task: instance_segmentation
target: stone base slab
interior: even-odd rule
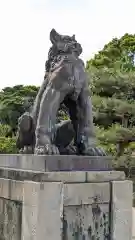
[[[5,154],[6,155],[2,154],[0,156],[0,167],[6,167],[19,169],[23,169],[40,171],[44,171],[48,172],[53,171],[99,171],[112,170],[111,162],[112,158],[110,157],[95,157],[85,156],[57,155],[44,155],[40,156],[34,155],[27,155],[15,154],[11,155]]]
[[[17,169],[12,168],[0,167],[0,178],[16,180],[21,181],[25,181],[46,182],[59,182],[72,183],[79,182],[77,183],[96,182],[105,182],[116,181],[120,181],[125,179],[125,173],[121,171],[77,171],[67,172],[69,171],[61,172],[44,172],[31,170]]]

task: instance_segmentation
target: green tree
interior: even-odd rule
[[[103,50],[102,50],[91,59],[87,63],[86,68],[89,74],[91,92],[92,92],[93,111],[94,115],[94,122],[96,126],[97,137],[100,145],[102,145],[108,153],[112,153],[115,157],[115,158],[120,160],[114,164],[125,164],[126,158],[128,162],[128,160],[132,153],[135,149],[135,144],[131,143],[135,140],[135,68],[134,64],[135,46],[135,35],[126,34],[119,39],[114,39],[110,42],[104,46]]]
[[[105,69],[95,69],[91,76],[91,87],[93,95],[92,94],[93,109],[94,117],[94,121],[96,125],[97,132],[97,136],[99,143],[108,153],[112,153],[115,157],[115,159],[119,159],[119,161],[114,162],[115,166],[118,166],[118,163],[125,166],[125,161],[132,163],[134,162],[129,160],[133,151],[135,151],[135,144],[131,144],[132,141],[135,141],[135,73],[134,71],[127,73],[128,72],[121,73],[123,72],[109,70],[104,68]]]
[[[16,130],[18,118],[26,111],[29,111],[34,101],[37,94],[39,88],[34,86],[30,86],[16,85],[18,86],[11,87],[7,87],[3,89],[0,93],[0,121],[1,123],[9,125],[15,132]]]
[[[0,124],[0,154],[2,154],[3,152],[3,154],[7,153],[8,154],[13,153],[17,153],[16,144],[16,138],[14,137],[10,138],[12,137],[8,137],[8,139],[6,136],[10,130],[11,129],[10,126],[2,124]]]
[[[34,101],[37,94],[37,92],[39,88],[35,86],[30,86],[16,85],[18,86],[4,88],[0,93],[0,153],[15,153],[17,152],[16,145],[16,136],[15,138],[16,133],[18,118],[26,111],[30,110],[31,107]]]
[[[103,49],[96,54],[95,54],[94,58],[87,61],[87,65],[86,68],[89,69],[91,65],[96,67],[101,68],[106,67],[116,69],[120,69],[123,71],[129,71],[134,70],[134,66],[135,46],[135,35],[129,34],[127,33],[119,39],[117,38],[112,39],[109,43],[105,45]]]
[[[16,138],[12,138],[0,137],[0,154],[12,154],[17,153],[16,142]]]

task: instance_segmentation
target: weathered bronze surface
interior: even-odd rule
[[[74,34],[72,37],[58,34],[53,28],[50,33],[50,40],[52,44],[48,54],[48,59],[46,63],[46,72],[43,84],[41,86],[37,96],[35,102],[31,116],[24,114],[23,117],[27,119],[29,124],[33,118],[31,129],[35,129],[34,132],[30,130],[30,124],[25,133],[30,134],[31,144],[25,140],[22,145],[26,146],[31,145],[35,154],[50,154],[48,155],[57,154],[72,154],[96,156],[102,156],[106,154],[96,146],[95,135],[93,123],[92,106],[88,85],[88,80],[83,61],[79,57],[82,52],[82,47],[76,40]],[[56,116],[61,103],[64,103],[69,110],[69,114],[71,120],[60,124],[61,125],[56,124]],[[23,141],[22,126],[19,129],[19,140],[21,138],[21,142]],[[74,140],[74,144],[69,144]]]

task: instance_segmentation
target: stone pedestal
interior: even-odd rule
[[[30,170],[15,168],[9,168],[10,164],[4,168],[4,159],[0,168],[0,233],[1,239],[6,240],[84,240],[132,240],[132,182],[125,180],[125,176],[123,172],[113,171],[106,170],[102,168],[101,171],[86,171],[86,169],[81,171],[69,171],[45,172],[45,168],[41,171]],[[44,157],[37,156],[34,161],[40,161]],[[51,156],[55,162],[55,156]],[[13,156],[11,156],[12,162],[13,164]],[[1,165],[1,155],[0,157],[0,165]],[[62,164],[58,167],[62,168]],[[9,158],[7,163],[10,163]],[[86,160],[91,164],[91,161]],[[31,168],[33,169],[32,165],[31,161]],[[70,161],[72,162],[69,156]]]
[[[100,170],[98,171],[106,170],[110,170],[112,169],[111,164],[111,158],[109,157],[96,157],[82,156],[56,155],[57,156],[51,155],[40,155],[42,156],[30,155],[13,154],[7,155],[1,154],[0,157],[0,167],[6,167],[11,168],[22,169],[38,171],[43,171],[47,172],[54,171],[94,171]]]

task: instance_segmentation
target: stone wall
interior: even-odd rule
[[[80,173],[70,173],[51,173],[50,177],[48,172],[46,178],[46,182],[22,181],[0,178],[0,213],[1,211],[0,218],[2,223],[0,226],[2,239],[7,240],[11,239],[36,240],[41,239],[54,240],[67,239],[65,240],[79,239],[84,240],[97,239],[101,240],[110,239],[110,233],[113,240],[131,240],[132,220],[132,183],[129,181],[123,181],[122,173],[114,172],[114,177],[112,172],[98,173],[88,173],[90,182],[85,182],[85,176],[84,172]],[[118,180],[116,181],[109,182],[109,176],[113,178]],[[9,225],[9,229],[13,229],[13,231],[7,231],[7,225]],[[57,182],[52,182],[50,178],[54,181],[55,176]],[[94,182],[98,175],[98,182]],[[106,182],[102,182],[104,178],[105,175]],[[61,178],[63,182],[59,182]],[[18,170],[18,175],[21,174]]]
[[[3,167],[1,165],[0,170],[0,240],[56,240],[131,240],[132,236],[132,182],[125,180],[125,176],[123,172],[109,171],[94,171],[52,172],[36,171]]]

